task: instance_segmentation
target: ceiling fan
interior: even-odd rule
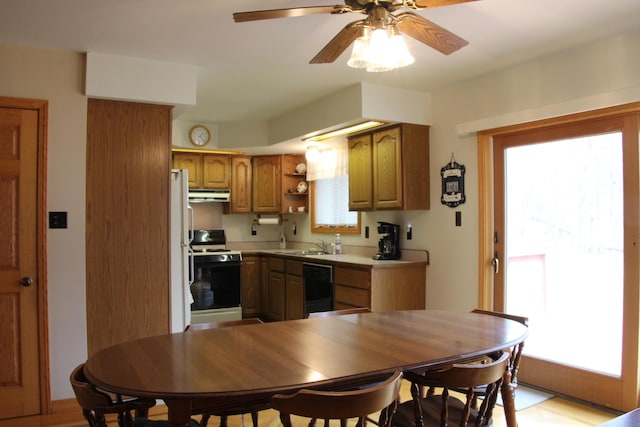
[[[474,0],[345,0],[345,5],[314,6],[233,13],[234,22],[242,22],[329,13],[329,14],[362,13],[368,16],[364,19],[352,22],[345,26],[328,44],[324,46],[316,56],[311,59],[310,64],[332,63],[363,33],[363,29],[373,29],[391,26],[403,33],[427,45],[444,54],[448,55],[467,45],[467,41],[421,16],[411,12],[405,12],[395,15],[391,13],[402,8],[417,10],[469,2]]]

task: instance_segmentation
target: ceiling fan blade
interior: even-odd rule
[[[334,13],[346,13],[351,11],[350,7],[343,5],[336,5],[334,6],[319,6],[279,9],[234,13],[233,18],[235,22],[246,22],[260,20],[301,16],[317,14]]]
[[[430,21],[420,16],[410,12],[407,12],[397,15],[398,23],[398,27],[400,31],[446,55],[448,55],[467,45],[467,41]]]
[[[326,45],[322,49],[315,57],[311,59],[310,64],[331,63],[335,61],[356,39],[361,33],[361,28],[362,20],[358,20],[350,23],[346,26]]]

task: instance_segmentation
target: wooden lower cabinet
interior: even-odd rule
[[[269,276],[270,272],[269,267],[269,257],[263,255],[260,259],[260,310],[261,318],[268,318],[269,302]]]
[[[241,270],[241,285],[242,307],[242,312],[243,318],[252,317],[256,317],[260,314],[261,291],[261,286],[260,275],[261,271],[260,256],[247,255],[243,256]]]
[[[268,315],[269,319],[274,321],[285,320],[286,316],[285,309],[285,277],[284,273],[272,271],[271,270],[269,278],[269,306]]]
[[[361,266],[351,266],[337,265],[334,270],[334,309],[340,309],[359,307],[367,307],[376,312],[397,310],[420,309],[425,309],[426,277],[426,263],[416,263],[414,264],[395,264],[383,267]]]
[[[267,316],[269,320],[278,321],[286,319],[285,304],[286,286],[285,288],[284,258],[276,257],[269,257],[269,262],[268,305]]]
[[[364,265],[333,262],[324,262],[334,267],[334,309],[365,307],[377,312],[400,310],[425,309],[426,279],[426,262],[404,263],[396,263],[385,265]],[[265,318],[271,321],[300,319],[306,317],[304,306],[305,295],[301,261],[280,256],[264,257],[261,265],[262,279],[261,307]]]
[[[352,287],[339,284],[335,284],[335,294],[334,309],[339,310],[349,308],[365,307],[370,308],[370,294],[369,290]]]
[[[304,302],[304,288],[302,272],[302,261],[286,260],[285,266],[286,276],[285,293],[286,315],[286,320],[301,319],[305,317]]]
[[[287,260],[283,257],[271,257],[263,257],[261,262],[262,280],[261,304],[263,317],[267,320],[272,321],[299,319],[304,318],[304,290],[302,274],[302,262],[294,260]]]

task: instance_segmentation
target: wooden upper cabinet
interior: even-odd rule
[[[404,124],[400,126],[401,132],[402,179],[403,197],[404,201],[403,206],[403,210],[426,210],[430,209],[430,186],[429,165],[430,161],[429,152],[429,127],[425,126]]]
[[[202,187],[206,189],[230,189],[231,174],[230,159],[228,155],[210,155],[206,154],[202,156]]]
[[[250,157],[231,157],[231,184],[230,207],[231,213],[251,213],[252,189],[252,170]]]
[[[408,210],[429,209],[429,126],[401,124],[355,136],[349,138],[349,172],[350,210]]]
[[[189,188],[208,189],[230,189],[231,173],[230,159],[228,155],[218,154],[186,153],[175,152],[173,155],[173,168],[180,169],[187,169],[189,174]]]
[[[374,209],[401,209],[403,205],[402,178],[401,132],[399,127],[395,127],[374,133],[372,136],[373,160],[373,182],[374,204]]]
[[[372,152],[372,140],[370,135],[361,135],[350,138],[348,142],[349,170],[349,210],[369,210],[373,208],[373,195]]]
[[[178,169],[188,169],[189,188],[202,188],[202,158],[200,154],[186,153],[173,153],[173,168]]]
[[[281,183],[281,160],[282,156],[276,155],[274,156],[256,156],[252,158],[253,166],[253,192],[252,196],[253,208],[253,212],[258,213],[281,213],[281,196],[282,192]]]

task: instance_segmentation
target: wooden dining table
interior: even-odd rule
[[[382,379],[397,370],[423,370],[470,360],[495,351],[511,347],[527,338],[527,328],[520,323],[488,315],[447,311],[413,310],[388,312],[355,314],[230,327],[154,336],[118,344],[101,350],[90,356],[85,365],[85,372],[90,381],[107,390],[131,396],[161,399],[167,404],[169,421],[172,426],[187,426],[192,414],[239,405],[266,402],[276,393],[291,393],[304,388],[323,389],[346,388]],[[516,427],[512,392],[502,392],[508,427]]]

